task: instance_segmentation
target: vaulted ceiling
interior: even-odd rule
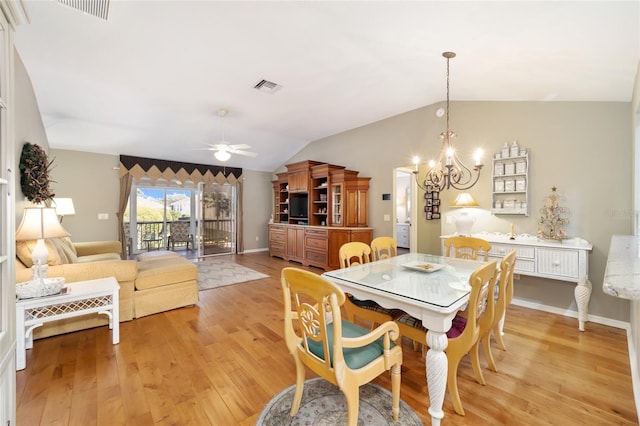
[[[205,145],[219,142],[224,125],[224,139],[231,144],[248,144],[258,157],[232,156],[227,165],[271,172],[311,141],[444,100],[446,63],[441,52],[454,51],[458,56],[451,61],[451,100],[578,101],[630,101],[640,58],[640,3],[635,1],[566,2],[344,1],[111,1],[108,20],[99,19],[51,0],[25,1],[30,23],[17,27],[16,46],[32,81],[51,147],[55,148],[221,165]],[[273,93],[256,90],[254,86],[264,79],[283,86]],[[222,123],[216,113],[221,107],[230,110]]]

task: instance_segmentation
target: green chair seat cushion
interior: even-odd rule
[[[372,361],[381,356],[384,352],[383,337],[380,338],[368,345],[357,348],[343,348],[344,359],[348,367],[353,370],[361,368],[367,365]],[[370,330],[342,319],[342,333],[343,337],[358,337],[368,334]],[[310,351],[321,359],[325,359],[322,341],[315,341],[307,339]],[[328,341],[333,342],[333,337],[334,333],[333,324],[327,325]],[[331,363],[333,367],[333,344],[331,342],[330,349]],[[391,341],[391,348],[396,345]]]

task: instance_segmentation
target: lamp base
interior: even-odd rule
[[[455,221],[456,229],[456,233],[461,236],[471,236],[471,229],[475,220],[476,219],[467,212],[460,212],[460,214],[456,217]]]

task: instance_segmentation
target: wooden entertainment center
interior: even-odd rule
[[[338,252],[341,245],[348,242],[358,241],[370,244],[372,237],[372,229],[368,227],[368,193],[370,177],[358,177],[358,173],[341,166],[307,160],[287,165],[287,172],[277,174],[277,180],[273,181],[274,205],[273,223],[269,224],[269,247],[270,255],[327,270],[339,268]]]

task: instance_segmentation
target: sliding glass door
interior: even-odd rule
[[[174,222],[188,222],[190,233],[194,235],[196,221],[191,213],[195,207],[194,197],[196,190],[166,187],[138,186],[133,188],[129,206],[130,213],[125,211],[125,218],[131,218],[131,223],[125,223],[125,228],[129,231],[133,253],[169,248],[168,239],[171,234],[171,227]],[[176,250],[188,248],[184,242],[182,247],[179,243],[174,246]],[[194,248],[190,245],[189,250]]]
[[[215,183],[208,185],[200,183],[198,194],[198,257],[236,253],[237,249],[236,241],[237,227],[237,196],[238,192],[237,185]]]

